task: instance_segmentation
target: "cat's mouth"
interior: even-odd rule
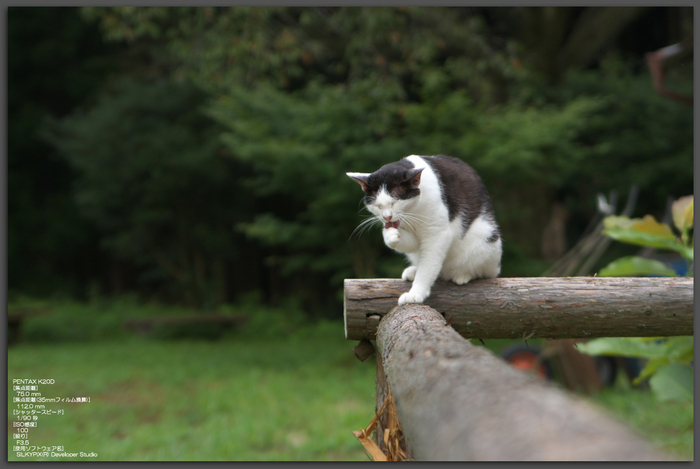
[[[391,227],[399,229],[398,228],[400,221],[392,221],[394,222],[389,222],[385,223],[384,228],[386,229],[391,228],[393,228]]]

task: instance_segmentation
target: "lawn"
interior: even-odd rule
[[[623,389],[627,386],[618,384],[615,389],[607,389],[593,397],[594,402],[600,405],[611,415],[621,421],[626,423],[651,442],[659,449],[681,460],[693,460],[694,437],[693,426],[693,403],[659,402],[648,390],[632,389]]]
[[[10,385],[13,378],[52,378],[56,384],[41,386],[42,396],[90,397],[90,403],[47,404],[46,408],[65,409],[64,415],[43,416],[29,433],[30,445],[63,446],[66,452],[96,452],[98,461],[190,461],[326,460],[367,461],[363,448],[350,432],[366,426],[374,414],[374,367],[371,362],[361,363],[353,356],[351,344],[343,339],[343,324],[332,324],[297,333],[290,338],[273,340],[177,341],[133,340],[97,343],[38,345],[20,345],[9,348],[8,377]],[[19,460],[11,449],[16,444],[8,430],[9,460]],[[17,406],[11,402],[14,393],[10,392],[9,410]],[[56,459],[51,457],[21,459],[32,460]]]
[[[63,446],[65,452],[98,453],[94,458],[64,458],[60,460],[147,461],[365,461],[369,459],[351,431],[366,427],[374,413],[374,366],[372,360],[361,364],[352,354],[353,343],[344,340],[342,323],[323,323],[314,327],[302,327],[286,337],[254,338],[229,336],[221,340],[161,340],[136,338],[47,344],[23,343],[8,348],[8,376],[10,387],[14,378],[53,378],[56,384],[39,386],[42,396],[90,397],[90,403],[46,403],[46,409],[63,409],[65,414],[41,416],[36,427],[29,430],[30,446]],[[623,383],[594,397],[608,412],[629,423],[658,447],[684,459],[693,459],[692,404],[659,403],[646,391],[633,389]],[[9,390],[8,460],[55,460],[59,458],[16,458],[12,425],[15,393]]]

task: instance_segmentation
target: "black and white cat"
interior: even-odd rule
[[[399,161],[385,165],[373,173],[346,173],[363,187],[365,207],[375,216],[362,223],[383,223],[383,239],[387,246],[406,255],[411,265],[403,271],[402,280],[413,282],[411,289],[399,297],[398,304],[421,303],[427,298],[436,279],[440,277],[462,285],[475,278],[491,278],[499,276],[501,266],[502,242],[489,195],[481,179],[473,168],[459,159],[441,155],[428,157],[412,155]]]

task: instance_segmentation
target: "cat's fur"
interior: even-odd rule
[[[501,265],[502,243],[489,195],[482,181],[474,169],[459,159],[441,155],[429,157],[411,155],[399,161],[385,165],[373,173],[346,173],[363,187],[365,207],[374,215],[373,221],[384,224],[383,237],[387,246],[406,255],[411,264],[402,274],[403,280],[413,282],[410,291],[401,295],[398,304],[421,303],[427,298],[436,279],[440,277],[462,285],[475,278],[491,278],[499,276]]]

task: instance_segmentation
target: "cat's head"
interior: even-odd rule
[[[421,192],[419,188],[423,168],[415,169],[413,164],[406,160],[388,164],[373,173],[360,173],[350,172],[346,174],[359,183],[365,194],[363,201],[368,210],[378,219],[384,223],[385,228],[392,227],[398,227],[402,220],[406,217],[406,213],[418,200]]]

